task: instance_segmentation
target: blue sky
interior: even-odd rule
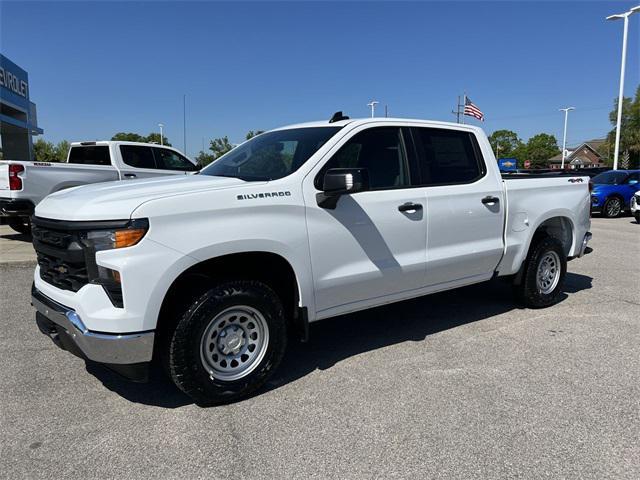
[[[622,22],[606,22],[603,17],[626,10],[635,4],[628,2],[283,2],[10,2],[0,1],[0,51],[29,72],[31,97],[38,105],[39,123],[49,141],[106,139],[118,131],[151,132],[161,121],[171,142],[182,149],[182,97],[187,94],[187,151],[191,156],[201,149],[202,141],[226,134],[237,143],[249,129],[267,129],[290,123],[327,118],[338,109],[353,117],[368,116],[367,102],[374,99],[388,105],[391,116],[451,120],[457,96],[465,90],[487,117],[483,125],[487,132],[502,128],[512,129],[525,139],[539,132],[553,133],[561,141],[563,117],[558,108],[571,105],[568,145],[603,135],[610,129],[608,115],[618,91]],[[631,18],[625,94],[631,95],[640,81],[640,15]]]

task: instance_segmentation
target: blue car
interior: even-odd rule
[[[593,212],[601,212],[605,217],[610,218],[618,217],[624,211],[630,209],[630,202],[636,191],[640,191],[640,170],[611,170],[600,174],[592,178],[590,182],[593,188],[591,194]]]

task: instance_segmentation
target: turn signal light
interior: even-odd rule
[[[22,179],[17,175],[24,171],[24,166],[19,164],[9,164],[9,190],[22,190]]]
[[[115,230],[115,248],[120,248],[132,246],[138,243],[144,236],[147,230],[139,228],[140,229],[135,229]]]

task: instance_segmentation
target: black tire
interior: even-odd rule
[[[8,225],[16,232],[24,235],[31,235],[31,226],[29,218],[13,218],[8,221]]]
[[[620,216],[623,210],[623,203],[621,199],[617,197],[612,197],[607,199],[603,207],[602,211],[602,215],[607,218],[615,218]]]
[[[548,236],[544,236],[534,240],[530,248],[529,253],[522,268],[524,268],[518,282],[514,284],[514,292],[517,300],[525,306],[531,308],[544,308],[552,305],[558,302],[563,287],[567,269],[567,262],[562,244],[558,239]],[[538,271],[541,263],[545,257],[550,252],[555,252],[559,261],[560,272],[557,283],[551,291],[543,293],[539,287],[537,281]]]
[[[640,224],[640,211],[636,211],[634,215],[635,217],[636,222],[639,224]]]
[[[173,382],[199,405],[206,406],[229,403],[248,396],[262,386],[269,378],[279,365],[285,352],[287,340],[286,323],[281,302],[275,292],[265,284],[255,281],[230,281],[216,285],[197,299],[189,306],[180,319],[168,342],[166,363]],[[221,313],[235,306],[248,306],[260,312],[268,327],[268,338],[266,349],[262,358],[250,372],[238,380],[227,381],[217,378],[205,368],[205,361],[201,356],[202,341],[214,319]]]

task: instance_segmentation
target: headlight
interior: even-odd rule
[[[87,231],[85,239],[89,247],[97,251],[107,250],[128,247],[135,245],[142,239],[148,230],[148,221],[145,219],[138,219],[133,221],[125,228]]]
[[[136,219],[124,225],[113,228],[90,230],[83,235],[81,240],[85,249],[85,257],[87,261],[87,274],[91,283],[102,285],[114,306],[123,308],[123,298],[120,272],[97,264],[96,259],[96,252],[133,246],[140,242],[149,229],[148,219]]]

